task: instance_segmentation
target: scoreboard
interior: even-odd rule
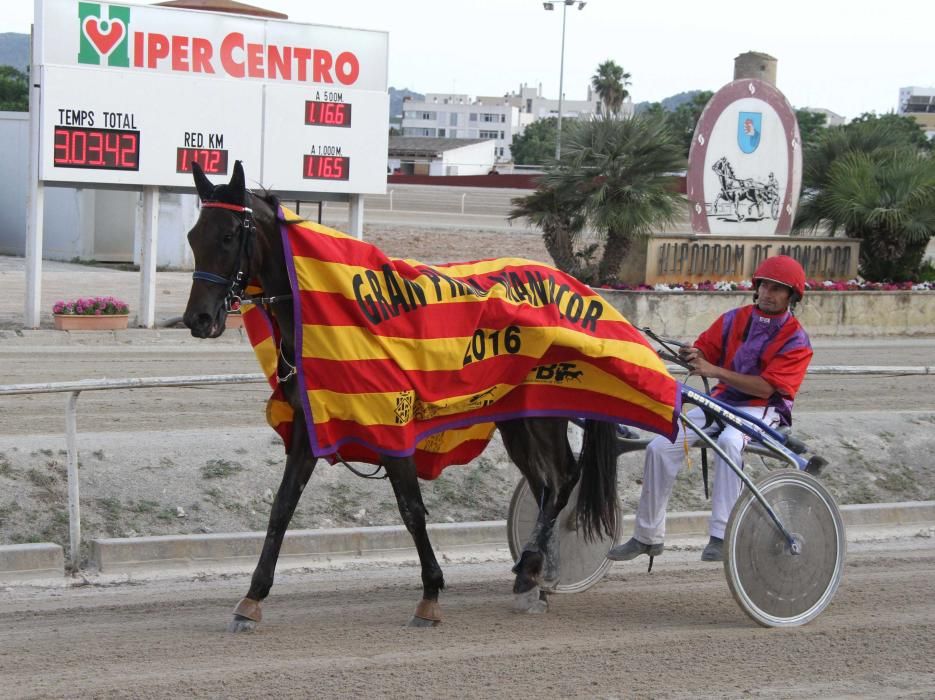
[[[150,6],[65,0],[37,0],[36,45],[40,79],[39,176],[44,183],[192,188],[191,167],[196,162],[217,181],[230,175],[235,160],[243,160],[249,180],[285,192],[385,193],[388,132],[388,97],[386,89],[387,34],[382,33]]]

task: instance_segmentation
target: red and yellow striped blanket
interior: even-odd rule
[[[544,263],[510,258],[438,265],[388,257],[373,245],[312,222],[298,222],[294,213],[282,208],[281,232],[296,308],[302,312],[295,322],[296,346],[301,349],[296,380],[303,388],[304,409],[313,455],[378,464],[380,455],[413,456],[421,478],[435,478],[448,465],[466,463],[481,453],[494,431],[493,421],[524,417],[555,416],[593,418],[636,426],[672,437],[680,401],[678,386],[656,354],[624,317],[589,287]],[[267,419],[289,447],[294,414],[284,399],[276,378],[278,331],[275,321],[261,306],[243,306],[244,326],[274,392],[267,406]]]

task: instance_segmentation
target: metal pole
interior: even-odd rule
[[[77,440],[76,406],[80,391],[70,392],[66,405],[66,421],[67,475],[69,523],[69,562],[71,571],[77,571],[79,567],[80,545],[81,538],[80,523],[79,488]]]
[[[155,328],[156,266],[158,247],[159,187],[147,186],[143,190],[143,218],[142,247],[140,259],[140,303],[137,319],[137,326],[148,328]]]
[[[563,81],[564,59],[565,36],[566,16],[568,4],[563,0],[562,1],[563,16],[562,29],[560,69],[560,74],[559,95],[557,125],[556,144],[556,160],[560,159],[561,149],[561,133],[562,121],[563,99]]]
[[[30,47],[29,97],[29,125],[27,207],[25,253],[25,273],[26,281],[25,294],[24,325],[28,328],[39,328],[41,307],[42,263],[44,224],[44,183],[40,180],[41,174],[40,159],[40,118],[41,106],[40,73],[35,57],[39,54],[35,43],[35,32],[31,32]]]

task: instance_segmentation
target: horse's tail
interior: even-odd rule
[[[577,526],[584,534],[586,541],[590,541],[604,535],[612,538],[616,531],[618,505],[617,500],[617,473],[616,424],[588,419],[585,423],[582,449],[578,461],[581,473],[577,509]]]

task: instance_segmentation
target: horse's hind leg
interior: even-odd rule
[[[514,583],[514,609],[521,612],[545,612],[548,606],[540,587],[540,579],[553,580],[558,576],[558,546],[555,527],[558,516],[567,503],[578,477],[578,467],[567,441],[567,422],[559,419],[512,420],[498,425],[507,452],[526,477],[538,501],[540,510],[536,524],[513,569],[516,576]]]
[[[438,603],[439,592],[444,588],[443,573],[438,563],[428,537],[426,526],[426,513],[417,477],[415,464],[411,458],[387,458],[382,462],[394,490],[401,517],[407,529],[412,536],[419,556],[423,586],[423,597],[408,625],[414,627],[425,627],[438,625],[441,621],[441,612]]]
[[[317,460],[311,455],[303,421],[296,421],[291,448],[278,492],[272,505],[267,532],[259,560],[252,577],[250,587],[245,597],[237,605],[228,628],[230,632],[253,631],[261,619],[260,602],[267,597],[273,584],[274,574],[283,539],[302,492],[314,469]]]

